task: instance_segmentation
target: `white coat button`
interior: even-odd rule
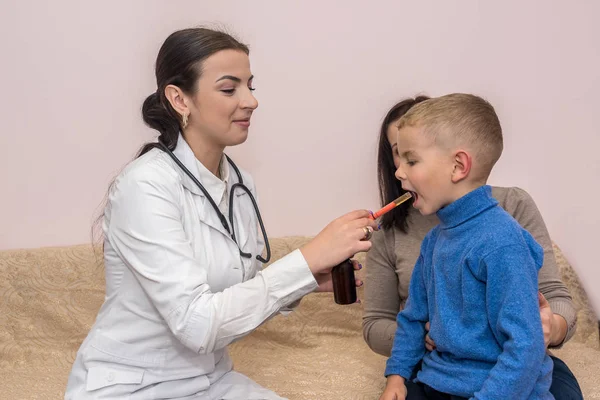
[[[115,374],[113,372],[109,372],[107,375],[107,378],[106,378],[108,382],[113,382],[115,378]]]

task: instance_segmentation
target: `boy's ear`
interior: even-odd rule
[[[453,183],[457,183],[468,177],[470,173],[472,165],[472,159],[471,155],[467,152],[463,150],[458,150],[454,155],[453,163],[454,163],[453,169],[451,177]]]

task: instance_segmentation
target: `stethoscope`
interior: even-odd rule
[[[238,178],[238,182],[232,185],[229,197],[229,222],[220,210],[215,202],[208,192],[195,176],[194,176],[166,145],[159,140],[158,144],[200,189],[206,197],[218,216],[224,228],[228,232],[238,248],[241,256],[245,258],[251,258],[253,254],[243,252],[236,240],[233,219],[233,200],[235,191],[238,187],[246,192],[251,200],[258,220],[265,244],[267,254],[266,259],[260,255],[256,255],[256,259],[263,263],[268,263],[271,257],[270,245],[268,239],[261,215],[256,201],[249,188],[244,185],[242,176],[238,168],[229,156],[225,155],[229,163],[233,168]]]

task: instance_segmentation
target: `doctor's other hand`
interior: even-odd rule
[[[371,214],[368,210],[358,210],[346,214],[336,219],[330,223],[317,235],[309,242],[300,248],[300,249],[311,271],[315,276],[324,273],[329,273],[333,267],[345,260],[352,257],[357,253],[367,251],[371,248],[371,244],[370,240],[365,240],[368,231],[372,231],[377,230],[378,223],[374,220],[370,218]]]
[[[333,288],[332,275],[330,271],[326,271],[328,272],[323,272],[315,274],[314,273],[314,277],[317,282],[319,286],[316,290],[318,292],[333,292]],[[351,260],[352,264],[353,264],[354,270],[359,270],[363,267],[355,260]],[[356,287],[359,287],[363,285],[363,281],[358,279],[355,280]],[[360,300],[357,300],[357,304],[361,302]]]

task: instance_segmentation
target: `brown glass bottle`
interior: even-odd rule
[[[348,259],[333,268],[331,272],[333,285],[334,299],[337,304],[343,305],[352,304],[357,301],[357,296],[355,278],[353,263]]]

